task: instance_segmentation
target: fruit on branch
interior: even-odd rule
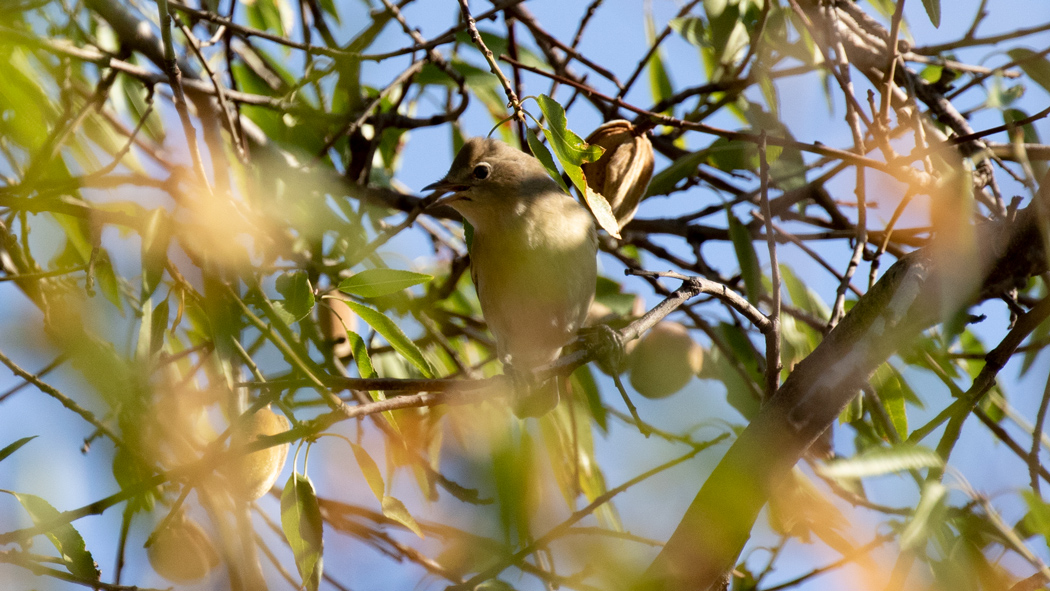
[[[600,126],[586,138],[587,143],[601,146],[606,150],[597,162],[583,164],[582,168],[589,187],[603,196],[609,203],[621,229],[632,219],[652,177],[654,166],[654,153],[651,143],[645,133],[635,135],[633,125],[625,120],[613,120]]]
[[[664,398],[679,391],[686,386],[693,376],[699,373],[703,362],[703,350],[690,336],[688,330],[678,322],[662,321],[644,335],[628,356],[628,367],[631,385],[643,396],[652,399]]]
[[[272,488],[282,470],[286,460],[290,444],[285,443],[249,453],[235,461],[229,474],[234,492],[241,498],[249,501],[261,498]],[[272,411],[268,405],[255,413],[239,426],[233,438],[231,448],[236,449],[249,444],[264,436],[274,435],[289,430],[289,423],[287,418]]]
[[[164,578],[176,583],[189,583],[203,578],[218,565],[219,559],[218,554],[207,533],[194,521],[180,514],[174,517],[164,529],[154,534],[153,542],[147,549],[147,557],[153,569]]]

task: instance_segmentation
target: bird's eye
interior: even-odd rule
[[[479,180],[484,180],[489,176],[490,168],[489,164],[478,164],[473,170],[473,177]]]

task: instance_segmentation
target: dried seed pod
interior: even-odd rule
[[[644,397],[653,399],[666,397],[681,390],[702,369],[703,349],[692,340],[687,329],[679,323],[665,321],[657,324],[645,334],[629,354],[628,363],[631,385]]]
[[[621,229],[632,219],[651,179],[654,167],[654,155],[651,143],[645,133],[635,135],[633,125],[625,120],[613,120],[602,125],[586,138],[586,142],[604,147],[605,153],[597,162],[582,164],[589,188],[604,196],[610,205]]]
[[[189,583],[203,578],[218,565],[219,556],[207,533],[195,522],[179,514],[164,529],[156,533],[152,543],[147,549],[147,557],[153,569],[164,578],[176,583]]]
[[[286,443],[250,453],[236,461],[229,475],[237,494],[245,500],[254,500],[262,497],[271,489],[281,472],[285,463],[290,445]],[[289,429],[288,418],[273,412],[268,406],[259,410],[250,417],[245,425],[240,426],[233,438],[232,445],[235,449],[248,444],[263,436],[275,435]]]
[[[341,359],[352,356],[352,349],[347,337],[347,330],[357,331],[357,317],[342,299],[334,298],[324,298],[324,305],[318,306],[318,321],[326,344],[330,346],[334,357]]]

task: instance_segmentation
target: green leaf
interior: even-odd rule
[[[311,591],[317,591],[323,570],[323,524],[318,502],[314,488],[309,478],[293,471],[283,490],[281,500],[281,519],[283,531],[295,558],[296,564],[302,579],[303,587]]]
[[[940,0],[923,0],[923,4],[927,14],[935,28],[939,28],[941,16]]]
[[[602,147],[589,145],[579,136],[567,128],[567,121],[563,107],[548,96],[541,94],[536,98],[547,122],[544,133],[555,155],[579,192],[583,195],[586,202],[601,227],[614,237],[619,238],[619,226],[606,199],[588,187],[581,165],[586,162],[596,162],[604,151]]]
[[[24,437],[6,446],[2,449],[0,449],[0,461],[5,459],[37,436],[32,436]]]
[[[888,415],[899,440],[905,440],[908,436],[908,426],[906,410],[906,397],[904,391],[907,386],[899,372],[886,362],[878,368],[871,378],[871,382]]]
[[[882,475],[921,468],[941,468],[944,464],[943,459],[934,451],[921,446],[909,445],[900,445],[886,448],[880,447],[871,449],[851,458],[833,461],[817,468],[823,475],[833,478],[858,478]]]
[[[383,496],[381,502],[383,515],[403,525],[415,533],[421,538],[425,537],[418,523],[411,515],[403,503],[399,500],[390,496]]]
[[[571,376],[574,392],[581,391],[583,394],[590,412],[596,423],[602,432],[607,432],[608,428],[607,423],[607,413],[604,405],[601,399],[599,390],[589,365],[582,365],[574,371]]]
[[[756,170],[759,165],[759,158],[756,146],[752,143],[736,140],[729,140],[725,138],[717,138],[706,151],[708,164],[720,170],[727,172],[735,170]]]
[[[168,300],[164,298],[153,311],[150,321],[151,325],[150,332],[149,353],[150,357],[160,351],[164,343],[164,336],[169,318],[169,307]]]
[[[688,16],[672,19],[669,23],[670,27],[691,44],[697,47],[703,47],[705,44],[704,20],[699,17],[693,16]]]
[[[544,166],[549,175],[559,184],[567,194],[570,190],[566,185],[554,161],[554,159],[547,147],[539,140],[534,130],[528,128],[527,133],[527,142],[533,154]]]
[[[1021,491],[1023,497],[1029,508],[1029,513],[1024,516],[1023,523],[1028,531],[1041,535],[1049,548],[1050,546],[1050,506],[1037,495],[1029,490]]]
[[[674,90],[663,60],[662,53],[659,48],[651,54],[647,65],[650,84],[650,90],[653,102],[658,103],[673,96]],[[647,11],[646,16],[646,33],[648,44],[653,45],[656,37],[655,26],[651,12]],[[673,113],[673,107],[669,107],[663,112],[668,113]]]
[[[302,271],[295,272],[282,274],[276,281],[276,289],[284,297],[282,301],[274,302],[275,307],[289,314],[295,322],[307,316],[315,303],[315,299],[312,287],[306,272]]]
[[[150,212],[141,234],[141,252],[143,272],[140,298],[145,299],[151,296],[160,282],[167,264],[167,252],[171,234],[171,230],[166,211],[162,208],[156,208]]]
[[[708,152],[704,150],[684,155],[675,160],[672,164],[655,175],[652,179],[647,190],[647,196],[656,195],[665,195],[670,194],[681,180],[691,177],[708,157]]]
[[[100,579],[100,573],[79,532],[69,523],[64,523],[48,530],[46,535],[58,551],[64,564],[71,574],[82,579],[97,581]],[[0,489],[0,491],[14,496],[22,505],[36,525],[53,523],[61,518],[61,514],[43,498],[29,494],[16,493],[12,491]]]
[[[378,500],[382,502],[385,496],[385,489],[384,482],[379,467],[363,447],[357,444],[350,442],[355,458],[369,487]]]
[[[748,229],[736,217],[727,207],[728,227],[728,232],[738,259],[745,288],[747,298],[753,305],[757,305],[764,292],[762,281],[761,267]]]
[[[940,526],[946,513],[947,488],[939,482],[935,481],[925,482],[919,503],[911,520],[907,525],[901,535],[900,544],[902,550],[912,550],[924,545],[927,539],[934,529]]]
[[[385,269],[369,269],[356,274],[342,281],[337,289],[346,293],[367,298],[374,298],[399,292],[409,287],[431,281],[433,276],[403,270]]]
[[[346,301],[347,306],[363,320],[378,332],[397,352],[416,366],[425,377],[431,378],[436,375],[433,367],[420,350],[391,319],[374,309],[352,301]]]
[[[1008,55],[1014,60],[1018,62],[1018,66],[1024,71],[1026,75],[1048,92],[1050,92],[1050,62],[1046,58],[1031,50],[1026,48],[1016,48],[1008,51]]]

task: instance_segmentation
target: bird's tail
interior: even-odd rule
[[[520,388],[517,392],[513,404],[514,414],[520,418],[539,417],[553,409],[559,402],[562,378],[558,376],[550,379],[543,383],[529,387]]]

